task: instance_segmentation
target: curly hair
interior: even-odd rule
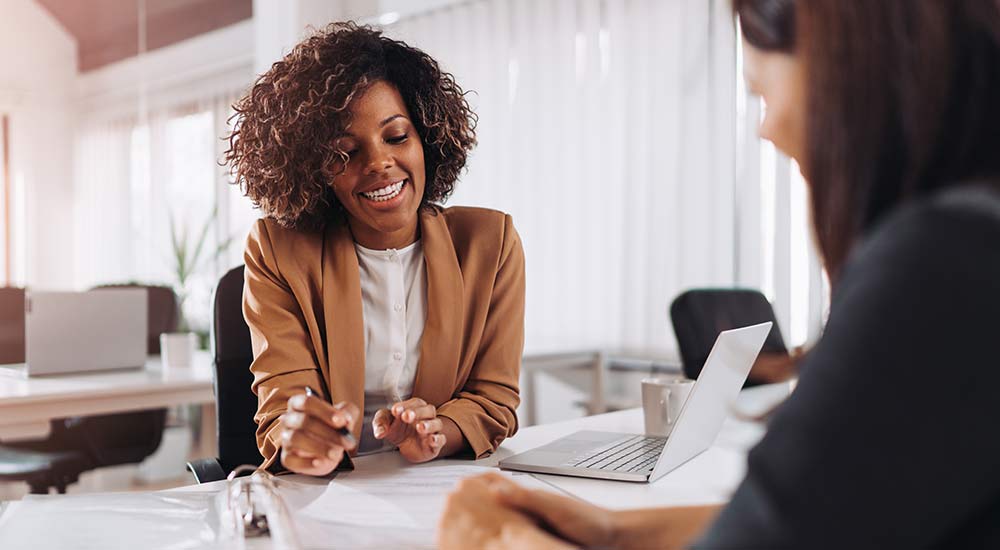
[[[452,192],[472,148],[476,145],[475,130],[477,119],[452,75],[442,70],[434,59],[420,50],[384,36],[377,30],[349,22],[331,24],[303,41],[256,80],[249,92],[233,106],[236,120],[224,158],[242,192],[268,217],[289,229],[317,229],[331,221],[344,220],[344,211],[332,190],[335,166],[345,167],[350,157],[334,145],[335,137],[347,129],[350,102],[379,80],[391,83],[399,90],[421,140],[425,159],[426,181],[422,209],[444,201]]]

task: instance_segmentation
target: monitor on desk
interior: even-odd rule
[[[27,292],[23,312],[25,331],[25,363],[18,365],[7,365],[3,369],[27,376],[76,373],[89,371],[144,367],[146,358],[147,298],[145,289],[128,288],[124,289],[105,289],[89,292]]]

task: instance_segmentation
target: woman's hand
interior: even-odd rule
[[[569,544],[545,532],[525,515],[498,504],[490,505],[495,493],[491,490],[492,476],[478,476],[463,480],[448,498],[438,526],[438,547],[443,550],[474,549],[499,549],[516,548],[520,550],[557,550],[571,548]]]
[[[576,545],[591,548],[615,548],[618,528],[616,523],[617,515],[607,510],[580,500],[559,495],[547,491],[526,489],[508,478],[496,473],[488,473],[479,478],[488,485],[495,501],[505,508],[516,511],[533,519],[538,523],[546,527],[548,531]]]
[[[295,396],[288,400],[288,408],[281,421],[283,426],[281,460],[285,468],[296,473],[315,476],[325,476],[334,470],[342,460],[345,452],[354,449],[356,444],[353,438],[344,437],[339,431],[342,427],[351,430],[360,418],[358,406],[350,403],[339,403],[332,406],[323,399],[310,395],[303,394]]]
[[[375,439],[384,439],[397,446],[401,454],[410,462],[419,463],[430,461],[437,457],[448,442],[448,438],[445,432],[446,422],[450,423],[454,429],[448,431],[455,433],[457,429],[451,420],[436,416],[436,407],[419,398],[414,398],[391,405],[390,409],[381,409],[376,412],[372,422]]]
[[[642,509],[613,512],[584,502],[545,491],[526,489],[495,472],[464,480],[449,498],[439,526],[439,545],[443,548],[539,548],[560,549],[575,546],[610,549],[685,548],[708,526],[721,509],[718,505]]]
[[[755,382],[772,383],[784,381],[798,374],[798,366],[806,353],[803,347],[795,347],[787,353],[761,352],[756,359],[748,377]]]

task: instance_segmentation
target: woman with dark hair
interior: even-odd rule
[[[553,494],[526,490],[497,475],[468,479],[450,499],[440,527],[442,548],[474,547],[496,542],[519,548],[667,548],[691,545],[697,548],[1000,548],[1000,438],[994,436],[1000,412],[1000,373],[995,342],[1000,301],[1000,4],[995,0],[735,0],[746,46],[746,77],[751,87],[768,105],[759,133],[798,161],[809,184],[815,236],[832,281],[832,305],[824,336],[802,363],[796,391],[770,416],[768,434],[750,451],[746,476],[727,505],[613,512]],[[488,497],[497,503],[489,510],[481,502]]]
[[[523,343],[524,261],[520,240],[508,215],[490,210],[438,206],[450,195],[475,141],[475,119],[458,84],[425,53],[383,36],[377,30],[348,24],[334,24],[302,42],[256,81],[249,93],[236,104],[237,122],[226,156],[242,189],[264,213],[249,235],[245,255],[244,314],[251,331],[254,354],[252,390],[259,396],[257,443],[267,468],[281,467],[301,474],[322,475],[349,464],[344,455],[396,449],[412,463],[465,452],[474,457],[485,456],[516,431],[519,367]]]

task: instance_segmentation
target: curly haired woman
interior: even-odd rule
[[[458,84],[428,55],[369,28],[337,23],[305,40],[262,75],[235,107],[238,121],[226,156],[244,193],[265,213],[249,234],[245,256],[244,314],[251,331],[254,352],[252,389],[258,395],[257,442],[266,466],[319,477],[351,463],[345,456],[396,449],[412,463],[463,453],[476,457],[487,455],[516,431],[520,356],[523,348],[524,256],[510,216],[488,209],[439,207],[452,191],[475,140],[475,118]]]

